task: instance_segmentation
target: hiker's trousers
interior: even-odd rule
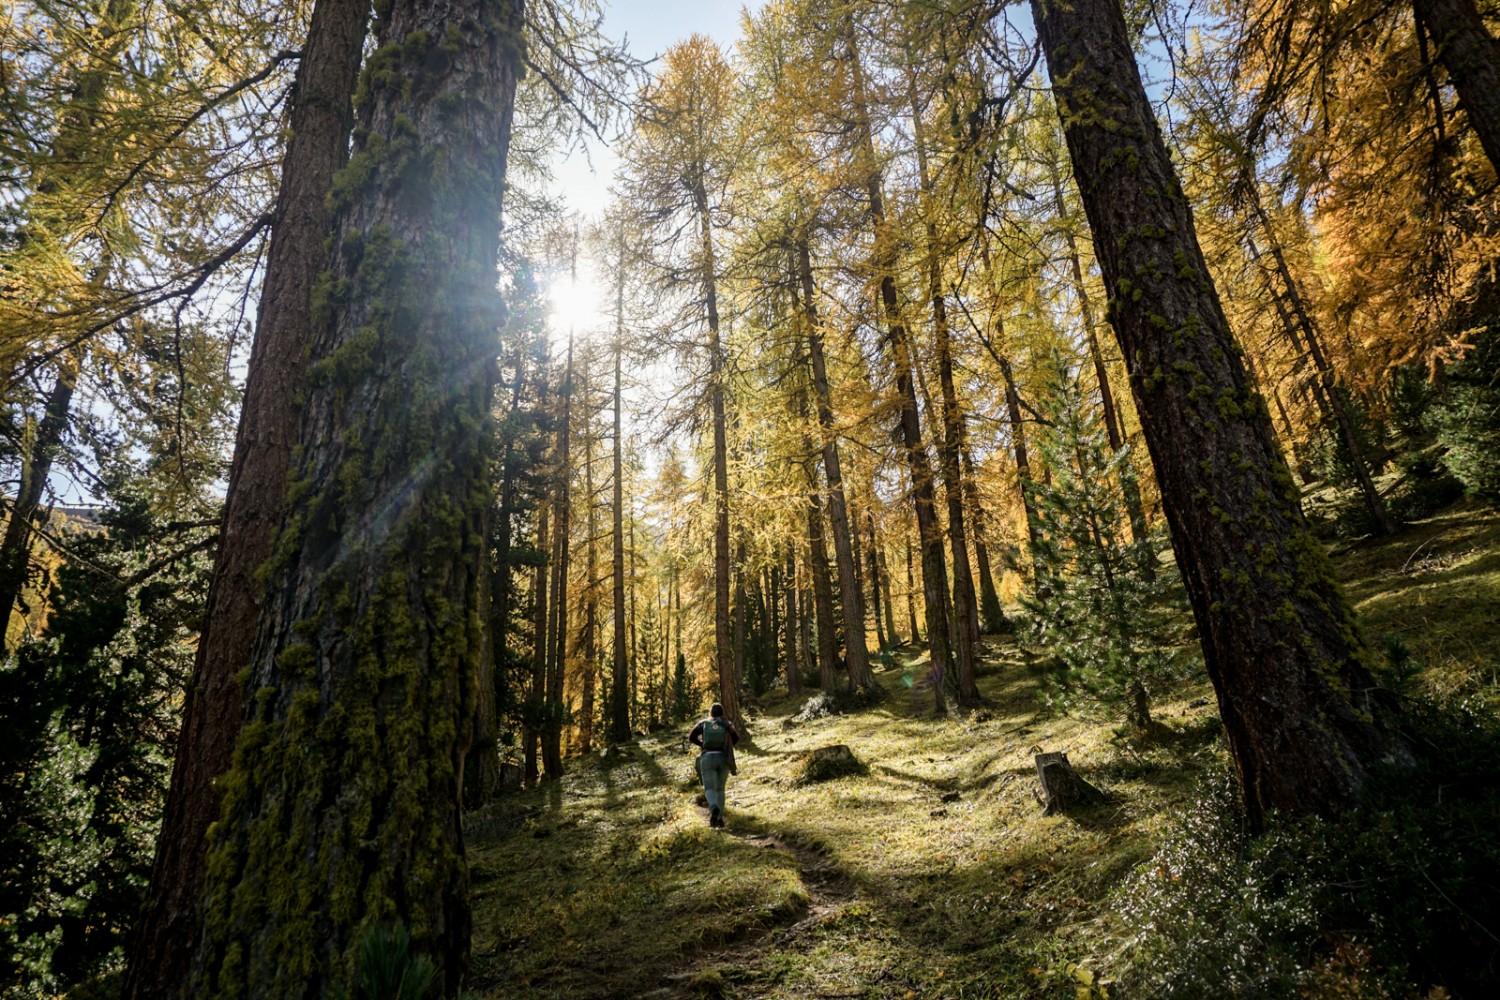
[[[722,810],[725,803],[725,789],[729,771],[726,753],[715,751],[709,751],[701,754],[698,760],[698,768],[705,792],[705,797],[710,808]]]

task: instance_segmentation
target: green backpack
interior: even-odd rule
[[[726,724],[722,719],[710,719],[705,721],[702,736],[702,747],[705,752],[713,752],[725,750],[728,740],[728,730]]]

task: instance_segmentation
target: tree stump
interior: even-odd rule
[[[831,745],[815,749],[808,757],[799,783],[806,784],[868,773],[868,767],[856,757],[851,748],[846,745]]]
[[[1106,800],[1103,793],[1078,775],[1071,766],[1065,753],[1036,753],[1034,759],[1041,790],[1036,793],[1036,798],[1044,807],[1044,815],[1050,816],[1075,806],[1101,803]]]

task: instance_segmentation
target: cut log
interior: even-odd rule
[[[1106,800],[1104,793],[1079,776],[1072,768],[1065,753],[1038,753],[1033,756],[1041,789],[1035,793],[1037,799],[1044,807],[1044,815],[1053,815],[1076,806],[1098,804]]]

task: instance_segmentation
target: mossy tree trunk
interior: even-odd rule
[[[286,516],[266,576],[266,600],[247,676],[248,707],[211,844],[192,997],[314,998],[347,983],[361,934],[379,925],[400,921],[439,968],[445,994],[456,993],[466,965],[470,924],[460,811],[462,767],[476,702],[489,497],[487,458],[496,334],[504,320],[495,271],[511,112],[522,63],[522,10],[519,0],[394,0],[384,8],[358,95],[358,136],[352,159],[335,180],[332,264],[316,295],[315,334]]]
[[[345,163],[354,116],[352,99],[369,18],[365,0],[320,0],[315,4],[292,95],[288,137],[235,446],[228,479],[217,554],[178,740],[146,908],[130,957],[125,996],[133,998],[179,996],[197,938],[209,825],[219,816],[220,800],[213,783],[231,768],[233,750],[245,711],[241,671],[251,661],[265,590],[256,573],[269,558],[282,514],[299,415],[295,402],[303,380],[304,354],[313,335],[313,285],[330,260],[325,245],[334,218],[328,199],[336,172]]]
[[[1374,763],[1402,750],[1388,729],[1354,618],[1324,552],[1302,519],[1295,488],[1276,444],[1264,404],[1252,391],[1196,238],[1192,217],[1143,88],[1119,0],[1033,0],[1032,7],[1109,300],[1109,315],[1126,360],[1173,540],[1252,824],[1262,825],[1271,809],[1292,815],[1334,813],[1357,802]]]

